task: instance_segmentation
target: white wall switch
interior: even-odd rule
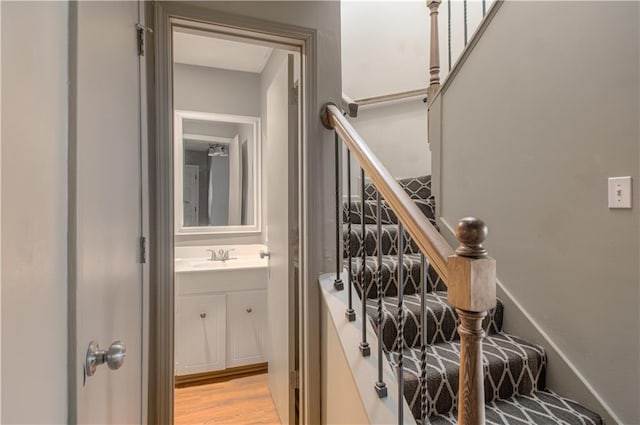
[[[632,208],[631,185],[632,177],[628,176],[626,177],[612,177],[608,178],[608,208]]]

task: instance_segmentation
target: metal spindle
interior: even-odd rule
[[[482,10],[483,18],[486,14],[486,0],[482,0]]]
[[[448,70],[451,71],[452,63],[452,33],[451,26],[452,28],[451,21],[452,23],[451,12],[451,1],[453,0],[447,0],[447,10],[448,12],[447,17],[448,21],[447,25],[447,29],[448,35],[447,33],[448,41]]]
[[[397,339],[398,361],[397,371],[398,373],[398,424],[404,424],[403,415],[404,411],[403,406],[403,393],[404,386],[403,371],[404,367],[403,363],[404,359],[403,351],[404,347],[404,298],[404,269],[403,265],[404,253],[404,231],[402,223],[398,223],[398,305],[398,322]]]
[[[464,43],[466,47],[468,40],[468,21],[467,0],[463,0],[464,16]]]
[[[338,135],[336,132],[335,139],[335,190],[336,212],[336,277],[334,283],[334,288],[338,290],[344,290],[344,285],[341,279],[341,263],[342,257],[340,247],[341,249],[341,232],[342,234],[340,215],[342,210],[340,202],[340,148],[340,140]]]
[[[366,308],[366,303],[368,291],[368,287],[366,284],[366,250],[365,243],[366,239],[365,208],[365,176],[364,169],[361,168],[361,220],[362,242],[361,247],[362,251],[361,256],[361,290],[362,312],[362,341],[360,345],[361,354],[366,357],[370,355],[370,346],[367,341],[366,332],[367,315]]]
[[[377,315],[378,337],[378,380],[375,386],[379,398],[383,398],[387,396],[387,389],[386,384],[383,379],[383,351],[382,347],[383,343],[383,295],[382,272],[382,242],[381,207],[381,195],[378,189],[376,188],[377,197],[376,201],[377,209],[376,221],[377,227],[377,263],[378,265],[376,273],[377,293]]]
[[[421,351],[420,357],[421,361],[420,370],[420,379],[421,391],[420,398],[421,402],[420,407],[420,416],[422,425],[427,425],[427,419],[428,410],[427,399],[427,345],[428,341],[427,330],[427,302],[428,268],[427,260],[424,254],[421,254],[421,285],[420,289],[421,323],[420,325],[421,337],[420,347]]]
[[[355,321],[356,316],[353,307],[352,292],[353,288],[352,275],[352,257],[351,248],[352,226],[352,220],[351,216],[352,210],[351,203],[352,199],[351,192],[351,156],[350,151],[348,148],[346,153],[347,173],[347,194],[348,210],[347,221],[348,247],[346,248],[348,255],[348,307],[345,313],[349,321]]]

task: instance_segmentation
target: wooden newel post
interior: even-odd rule
[[[427,98],[430,103],[440,86],[440,63],[439,40],[438,15],[438,9],[441,3],[441,0],[427,0],[427,6],[430,12],[430,34],[429,53],[430,61],[429,72],[430,76],[428,89],[427,92]]]
[[[460,244],[455,253],[447,259],[450,276],[448,284],[448,300],[456,309],[461,321],[458,331],[460,338],[460,364],[458,406],[458,425],[485,425],[484,374],[482,360],[482,340],[485,335],[482,326],[482,322],[488,311],[496,306],[496,271],[495,260],[489,257],[482,244],[486,238],[488,230],[484,222],[476,218],[466,217],[459,222],[456,231],[456,236]]]

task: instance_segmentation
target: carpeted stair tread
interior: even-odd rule
[[[528,395],[545,388],[546,355],[543,348],[507,334],[486,335],[483,341],[483,361],[485,372],[485,402],[502,399],[508,399],[517,395]],[[460,350],[459,340],[427,346],[427,379],[429,415],[442,414],[446,415],[457,408]],[[404,349],[404,395],[415,417],[419,417],[420,409],[420,350],[416,348]],[[393,368],[397,367],[398,352],[389,352],[388,356]]]
[[[428,293],[426,297],[427,311],[427,344],[434,344],[453,341],[459,339],[457,331],[459,320],[454,308],[447,303],[447,293],[442,291]],[[420,344],[420,327],[421,319],[420,298],[419,294],[404,296],[405,325],[403,333],[406,347],[417,348]],[[398,297],[383,297],[383,332],[382,330],[384,348],[388,351],[397,350],[397,311]],[[483,329],[489,334],[501,333],[502,329],[503,304],[498,300],[497,306],[488,313],[483,322]],[[367,312],[377,332],[376,320],[378,303],[376,299],[367,299]]]
[[[346,248],[344,252],[345,259],[350,251],[352,257],[361,257],[363,244],[365,249],[365,255],[370,256],[377,255],[378,247],[378,233],[376,224],[365,224],[365,233],[363,238],[361,224],[351,224],[351,236],[349,239],[348,225],[344,225],[344,230],[343,235]],[[395,224],[386,224],[381,226],[382,234],[382,253],[388,255],[397,255],[398,249],[398,226]],[[417,246],[411,239],[406,231],[404,232],[405,248],[405,254],[419,254],[420,252]]]
[[[548,390],[535,392],[530,395],[516,396],[507,400],[498,400],[486,404],[486,425],[604,425],[603,419],[596,413],[582,406],[577,402],[560,396]],[[457,411],[446,415],[437,415],[429,418],[429,425],[457,425]]]
[[[399,264],[397,255],[382,255],[382,265],[378,264],[377,256],[370,256],[366,257],[365,279],[364,282],[367,289],[367,298],[377,298],[377,281],[374,282],[374,278],[377,279],[378,270],[381,270],[381,278],[384,296],[398,296],[398,268]],[[409,254],[403,256],[404,290],[405,295],[413,294],[418,292],[420,287],[421,274],[421,256],[418,254]],[[431,266],[428,266],[427,292],[446,290],[446,286]],[[362,258],[356,257],[351,260],[352,272],[352,280],[359,296],[361,293],[361,274]]]

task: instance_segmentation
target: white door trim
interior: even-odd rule
[[[173,308],[174,303],[173,280],[174,215],[172,126],[173,122],[172,94],[168,83],[172,81],[171,28],[174,23],[188,21],[196,28],[217,24],[220,32],[232,38],[240,37],[300,52],[302,81],[300,97],[302,109],[298,167],[300,198],[299,212],[300,254],[300,340],[302,351],[300,360],[301,392],[300,403],[300,423],[320,423],[320,390],[318,312],[318,299],[317,276],[311,255],[319,254],[311,242],[321,238],[320,213],[309,207],[314,198],[308,193],[310,189],[316,187],[319,177],[309,173],[310,164],[315,164],[322,149],[309,143],[309,135],[317,133],[318,118],[310,116],[318,111],[316,98],[317,34],[315,30],[223,13],[191,4],[149,2],[155,17],[154,27],[155,57],[155,71],[152,76],[156,84],[154,96],[149,99],[157,114],[150,122],[150,129],[157,137],[151,137],[150,151],[155,155],[150,157],[152,186],[151,198],[153,226],[150,235],[155,242],[150,251],[152,290],[150,294],[151,324],[149,386],[149,423],[173,423],[173,329],[174,325]]]

